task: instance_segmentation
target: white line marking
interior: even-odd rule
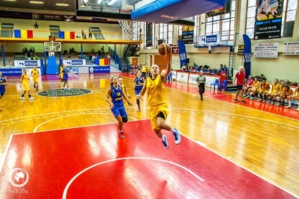
[[[15,135],[11,134],[9,138],[9,140],[7,146],[3,155],[3,156],[0,166],[0,171],[1,173],[4,165],[4,162],[8,153],[9,148],[12,140],[12,137]]]
[[[203,179],[197,175],[192,171],[183,166],[176,163],[161,159],[156,158],[140,157],[127,157],[125,158],[120,158],[104,161],[93,165],[81,171],[72,178],[68,183],[65,188],[63,192],[63,196],[62,199],[66,199],[68,190],[71,185],[75,179],[85,172],[95,167],[103,164],[117,161],[130,160],[149,160],[158,161],[174,165],[175,166],[179,167],[185,170],[194,176],[199,180],[203,182],[204,182],[204,179]]]
[[[251,171],[245,167],[244,167],[241,165],[235,162],[230,159],[232,157],[226,157],[207,147],[203,145],[199,144],[199,143],[203,143],[199,141],[195,141],[190,138],[186,136],[181,134],[181,136],[183,136],[191,141],[196,143],[200,145],[206,149],[219,156],[225,159],[226,159],[237,166],[242,168],[250,173],[251,173],[256,176],[264,180],[270,184],[271,184],[290,194],[295,197],[299,198],[299,196],[291,192],[276,184],[257,174]]]

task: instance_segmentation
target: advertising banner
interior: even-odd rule
[[[278,43],[262,43],[258,44],[255,44],[254,49],[254,57],[257,58],[277,58],[278,56]]]
[[[288,42],[284,43],[284,48],[283,55],[299,55],[299,42]]]
[[[262,39],[266,39],[281,38],[282,17],[283,5],[283,0],[257,0],[256,19],[255,24],[254,35],[254,39],[257,40]]]

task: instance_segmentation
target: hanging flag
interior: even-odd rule
[[[243,34],[244,50],[243,49],[244,57],[244,66],[246,73],[246,79],[251,73],[251,41],[248,35],[247,34]]]
[[[178,40],[179,55],[180,59],[180,67],[181,69],[183,65],[187,64],[187,60],[186,51],[185,45],[183,40]]]

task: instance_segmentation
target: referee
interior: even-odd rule
[[[201,70],[198,77],[196,79],[197,85],[198,83],[199,92],[201,99],[202,101],[203,99],[203,94],[205,91],[205,86],[206,78],[207,77],[203,76],[203,71]]]

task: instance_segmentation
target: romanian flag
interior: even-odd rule
[[[71,39],[75,39],[75,32],[71,31],[66,31],[64,34],[65,38],[63,38],[68,40]]]

